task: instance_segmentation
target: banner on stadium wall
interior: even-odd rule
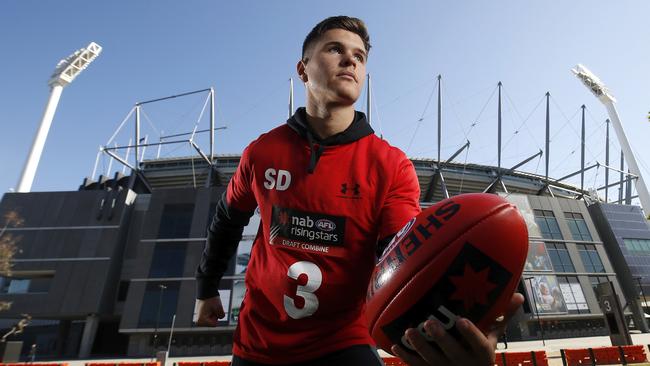
[[[253,239],[241,240],[238,247],[237,252],[235,263],[235,270],[234,275],[240,275],[245,274],[250,258],[253,243]]]
[[[568,312],[562,289],[559,287],[556,276],[544,275],[540,276],[524,277],[529,300],[534,297],[534,304],[531,300],[531,305],[536,306],[536,312],[540,314],[559,314]]]
[[[552,265],[544,242],[540,241],[530,241],[528,253],[525,265],[525,271],[552,271]]]
[[[529,201],[528,196],[523,194],[509,193],[499,193],[499,195],[517,207],[522,215],[527,225],[529,237],[542,237],[541,232],[535,220],[534,213]]]
[[[238,320],[241,306],[246,290],[244,280],[237,280],[233,281],[231,305],[230,318],[229,325],[237,325]]]
[[[582,288],[579,283],[562,283],[559,285],[562,292],[563,296],[566,300],[567,310],[571,311],[574,310],[589,310]]]

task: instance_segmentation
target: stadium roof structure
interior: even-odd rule
[[[534,195],[544,195],[574,199],[584,198],[594,200],[599,200],[590,193],[572,185],[531,173],[490,166],[449,162],[440,164],[436,160],[423,158],[411,158],[419,180],[422,202],[436,202],[448,197],[464,193],[481,192],[493,192],[516,193]],[[213,185],[226,185],[234,173],[242,155],[237,154],[215,155],[214,169],[212,174],[206,161],[199,156],[191,156],[145,160],[141,164],[141,172],[152,189],[175,188],[195,188]]]

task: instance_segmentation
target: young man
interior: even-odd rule
[[[365,25],[359,19],[340,16],[323,20],[306,37],[297,71],[306,88],[307,98],[306,108],[299,108],[287,123],[262,135],[244,150],[239,166],[219,204],[209,232],[202,260],[197,270],[199,309],[199,325],[213,326],[225,315],[218,294],[218,283],[241,238],[242,231],[256,207],[260,209],[261,225],[254,243],[246,275],[247,292],[240,311],[239,323],[234,335],[233,365],[382,365],[368,331],[364,313],[365,294],[377,253],[405,223],[419,212],[419,186],[413,165],[401,151],[375,136],[363,113],[354,110],[354,103],[360,95],[366,73],[366,65],[370,43]],[[462,345],[443,330],[440,324],[428,320],[425,329],[441,348],[435,350],[415,328],[406,332],[407,338],[418,351],[416,356],[395,345],[391,351],[413,365],[493,365],[497,331],[485,336],[467,320],[460,320],[458,327],[466,342]],[[513,307],[521,300],[516,297]]]

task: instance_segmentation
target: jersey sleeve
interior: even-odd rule
[[[394,175],[386,198],[380,214],[379,240],[393,235],[399,231],[408,221],[420,212],[419,200],[420,196],[420,188],[415,169],[412,163],[409,159],[402,155],[397,171]]]
[[[226,201],[228,206],[243,212],[251,212],[258,206],[252,189],[254,175],[251,158],[252,150],[253,145],[249,145],[242,154],[238,167],[228,185],[226,195]]]

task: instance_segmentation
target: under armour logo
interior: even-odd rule
[[[353,195],[355,196],[359,196],[360,194],[360,186],[358,183],[350,184],[351,188],[349,188],[348,183],[345,183],[341,184],[341,190],[340,192],[345,195],[347,195],[349,189],[351,189]]]

